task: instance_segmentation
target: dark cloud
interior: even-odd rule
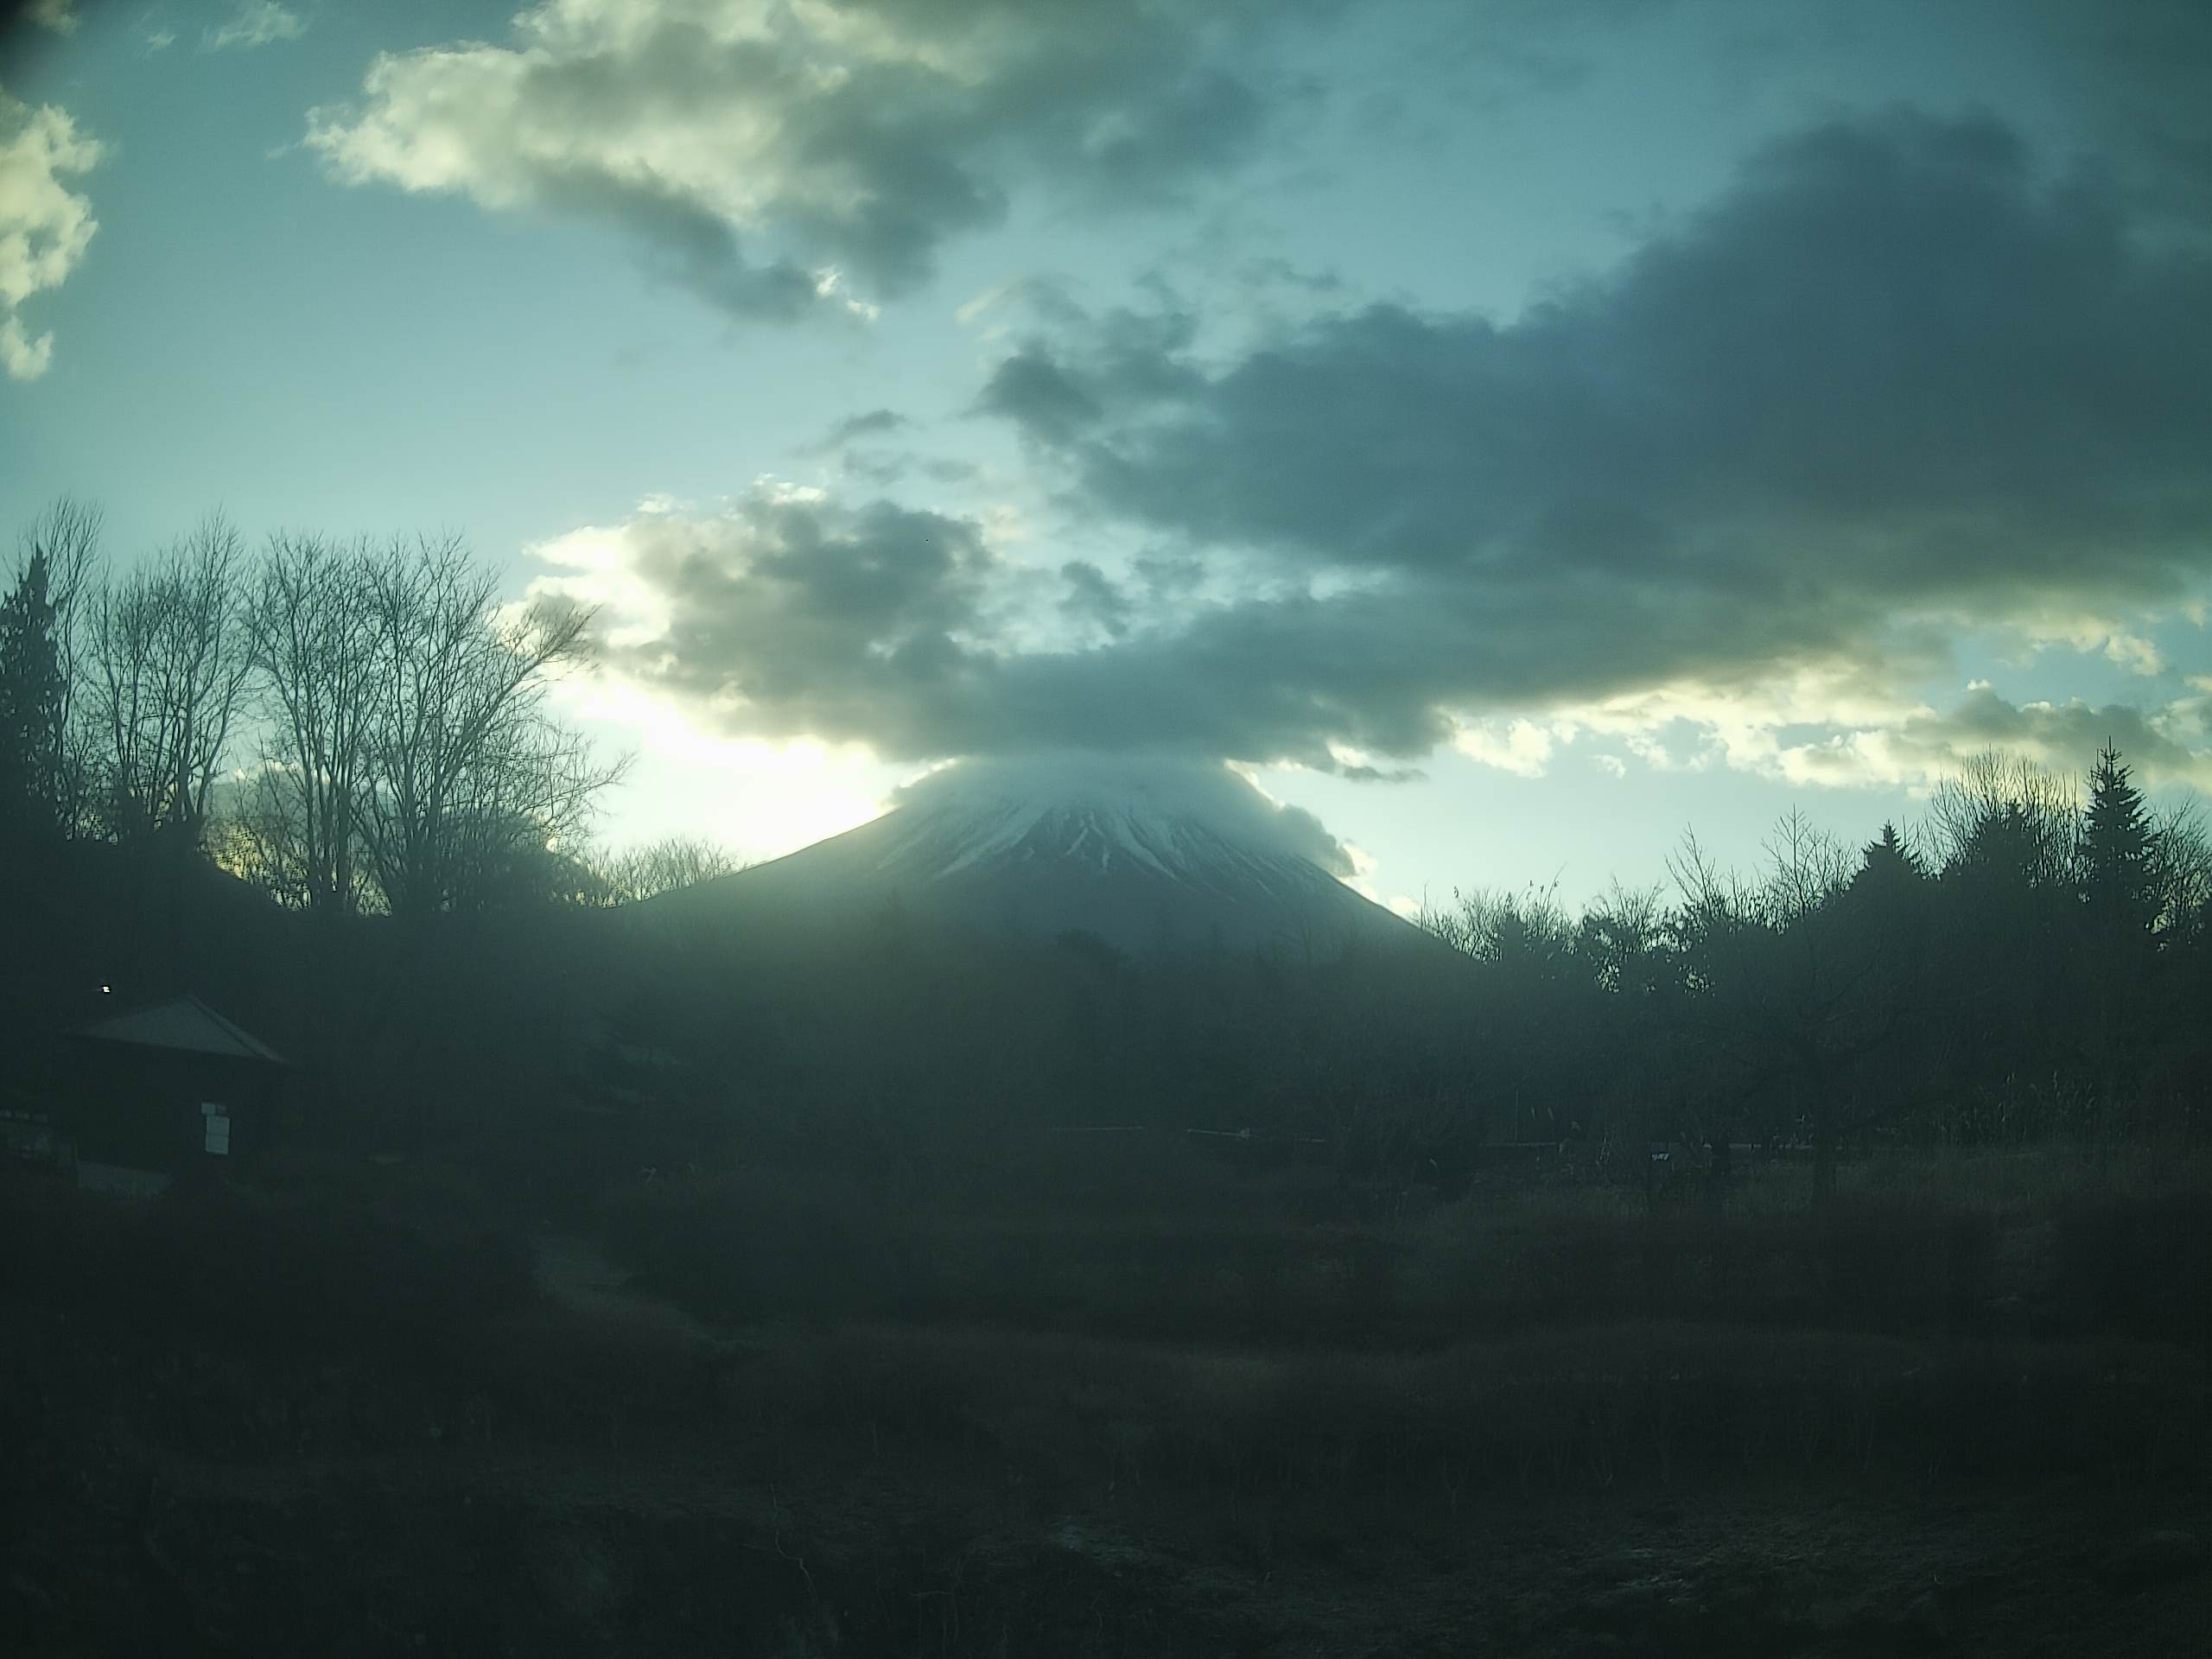
[[[798,447],[795,453],[806,457],[836,457],[842,479],[876,492],[887,491],[917,472],[937,484],[957,484],[970,481],[978,471],[973,463],[955,458],[928,454],[897,443],[886,442],[913,433],[917,424],[911,417],[886,407],[854,414],[833,423],[821,436]]]
[[[912,458],[903,454],[873,450],[855,450],[845,453],[842,464],[843,476],[876,490],[887,489],[904,480],[910,468]]]
[[[1346,284],[1334,271],[1309,270],[1281,257],[1263,256],[1243,260],[1234,273],[1237,285],[1255,295],[1278,289],[1288,289],[1309,296],[1336,296],[1344,293]]]
[[[996,368],[979,402],[985,413],[1005,416],[1017,422],[1029,435],[1054,445],[1073,445],[1104,418],[1104,408],[1072,375],[1039,351],[1028,351],[1009,359]]]
[[[735,729],[858,739],[896,757],[1011,753],[1058,747],[1299,762],[1364,776],[1452,741],[1465,714],[1568,708],[1681,684],[1748,699],[1790,675],[1928,671],[1961,625],[2019,623],[2047,636],[2198,593],[2212,569],[2212,263],[2185,242],[2142,233],[2117,194],[2091,181],[2046,177],[2003,127],[1903,116],[1821,126],[1764,152],[1725,197],[1606,276],[1564,291],[1511,324],[1384,307],[1323,317],[1224,363],[1204,358],[1188,315],[1116,316],[1029,342],[991,378],[982,399],[1059,472],[1080,515],[1150,542],[1127,582],[1079,563],[1062,574],[1104,640],[1055,651],[1004,625],[1008,582],[973,523],[893,509],[785,504],[721,527],[728,549],[678,572],[633,559],[676,621],[638,667]]]
[[[606,665],[734,734],[861,741],[894,759],[1028,753],[1058,749],[1295,760],[1335,771],[1329,735],[1399,753],[1431,747],[1447,730],[1426,706],[1442,683],[1433,665],[1449,625],[1438,619],[1409,639],[1395,606],[1308,601],[1217,607],[1184,626],[1152,626],[1093,648],[1019,649],[999,639],[998,605],[1011,575],[995,562],[977,523],[883,502],[849,509],[807,495],[753,495],[734,511],[705,519],[647,512],[613,532],[585,531],[537,550],[543,561],[573,572],[541,580],[535,592],[602,605]]]
[[[1154,553],[1138,557],[1134,563],[1135,574],[1141,580],[1154,603],[1179,602],[1200,586],[1206,576],[1204,560],[1190,554],[1171,555]]]
[[[1977,690],[1944,716],[1907,725],[1904,734],[1960,753],[1986,747],[2041,752],[2051,764],[2077,772],[2107,741],[2123,751],[2147,783],[2212,783],[2212,757],[2177,740],[2171,729],[2177,710],[2149,711],[2127,704],[2094,705],[2083,700],[2014,705],[1986,688]]]
[[[1611,691],[1674,673],[1741,674],[1799,656],[1857,649],[1904,616],[1995,620],[2039,607],[2139,606],[2174,598],[2212,569],[2211,261],[2188,244],[2140,236],[2112,193],[2090,181],[2041,178],[2017,138],[1998,124],[1897,117],[1821,127],[1765,151],[1726,198],[1604,278],[1572,288],[1511,325],[1382,307],[1325,318],[1224,365],[1143,339],[1129,322],[1033,342],[995,371],[982,400],[1061,464],[1084,506],[1206,546],[1255,549],[1312,573],[1354,572],[1369,584],[1357,600],[1271,602],[1194,623],[1186,639],[1300,653],[1300,683],[1319,690],[1370,629],[1390,664],[1345,663],[1344,719],[1400,753],[1434,740],[1440,700],[1539,700]],[[1147,324],[1159,340],[1188,334],[1186,318]]]
[[[1217,0],[1203,8],[1154,0],[836,0],[803,7],[716,7],[686,0],[546,0],[517,17],[511,45],[465,41],[375,60],[356,104],[315,111],[308,137],[340,179],[464,194],[493,209],[542,208],[620,225],[639,241],[653,263],[729,313],[785,319],[839,296],[815,273],[838,267],[877,296],[908,291],[929,276],[944,240],[1000,222],[1016,188],[1039,180],[1088,207],[1160,202],[1198,178],[1238,164],[1301,92],[1270,67],[1269,44],[1290,28],[1339,9],[1340,0]]]
[[[1063,614],[1098,629],[1116,639],[1128,632],[1132,609],[1130,599],[1095,564],[1072,560],[1062,566],[1061,574],[1069,588],[1060,605]]]
[[[830,452],[858,439],[882,436],[908,429],[912,423],[907,417],[888,408],[880,408],[845,417],[833,424],[830,430],[809,448],[815,452]]]
[[[2212,224],[2212,7],[2194,0],[1984,0],[1985,7],[2005,26],[2036,30],[2043,53],[2065,70],[2056,81],[2059,97],[2076,106],[2100,149],[2112,156],[2154,207],[2172,212],[2202,227]]]
[[[1340,775],[1349,781],[1368,783],[1407,783],[1424,781],[1427,775],[1423,770],[1414,767],[1381,768],[1363,764],[1343,766],[1338,769]]]
[[[1988,749],[2025,757],[2063,774],[2079,776],[2108,741],[2118,748],[2141,784],[2154,789],[2172,785],[2212,789],[2211,695],[2197,693],[2152,709],[2120,702],[2095,705],[2082,700],[2015,703],[1982,685],[1948,710],[1918,712],[1888,731],[1847,734],[1790,753],[1788,770],[1795,776],[1821,782],[1924,782],[1954,772],[1964,759]]]
[[[1424,753],[1452,734],[1446,709],[1488,674],[1503,689],[1527,683],[1565,641],[1591,626],[1618,629],[1630,671],[1670,660],[1668,637],[1620,609],[1568,619],[1525,604],[1514,618],[1469,594],[1437,590],[1427,601],[1397,591],[1224,603],[1187,609],[1181,620],[1150,619],[1096,646],[1027,650],[1005,643],[996,620],[1009,575],[992,560],[980,524],[880,502],[854,510],[813,499],[753,497],[732,513],[702,520],[647,513],[608,537],[593,531],[539,550],[549,562],[587,573],[544,582],[540,589],[610,604],[607,664],[734,733],[861,741],[895,759],[1027,753],[1059,748],[1292,760],[1323,770],[1345,769],[1332,744],[1397,756]],[[1486,627],[1510,637],[1497,661],[1469,663],[1465,642]],[[666,620],[644,643],[614,644],[632,621]],[[1122,596],[1100,572],[1095,591]]]
[[[647,181],[611,180],[587,165],[546,168],[537,187],[537,199],[551,210],[614,226],[632,235],[643,251],[645,269],[730,315],[763,321],[791,321],[812,314],[823,300],[817,277],[789,259],[756,262],[728,220],[686,198],[683,192]]]
[[[988,562],[978,527],[966,521],[879,502],[859,510],[835,508],[810,497],[753,496],[729,514],[702,519],[648,513],[606,539],[591,531],[539,550],[547,561],[582,572],[541,582],[538,592],[601,601],[605,578],[619,576],[621,592],[607,612],[607,662],[615,670],[704,711],[730,731],[867,739],[898,754],[941,753],[942,709],[963,698],[968,652],[958,639],[977,619]],[[644,594],[665,626],[642,641],[627,636],[622,602]]]
[[[2151,203],[2206,226],[2212,214],[2212,8],[2201,0],[1948,0],[1935,9],[1920,0],[1494,0],[1448,11],[1439,30],[1419,37],[1423,54],[1455,72],[1437,83],[1460,101],[1493,105],[1514,91],[1570,92],[1619,48],[1623,33],[1659,20],[1689,35],[1704,29],[1742,78],[1742,88],[1782,79],[1794,61],[1814,58],[1906,65],[1930,52],[1964,47],[1993,67],[1992,88],[2026,64],[2042,70],[2032,114],[2060,117],[2074,142],[2095,151]],[[1411,67],[1379,99],[1378,121],[1407,119],[1403,83],[1429,84]]]

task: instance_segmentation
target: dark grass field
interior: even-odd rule
[[[121,1206],[35,1186],[9,1190],[4,1243],[5,1617],[29,1652],[674,1654],[2193,1654],[2204,1651],[2212,1580],[2212,1353],[2202,1166],[2140,1152],[2096,1160],[2054,1147],[2028,1156],[1922,1158],[1852,1166],[1835,1204],[1808,1209],[1790,1168],[1749,1170],[1723,1203],[1656,1210],[1608,1188],[1497,1193],[1413,1211],[1287,1179],[1122,1192],[963,1192],[906,1199],[864,1184],[761,1172],[623,1189],[531,1246],[522,1211],[423,1172],[272,1171],[264,1188]]]

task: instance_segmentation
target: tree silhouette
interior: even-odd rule
[[[673,836],[600,857],[593,861],[595,901],[609,905],[632,903],[734,874],[747,867],[744,860],[709,840],[698,836]]]
[[[0,809],[41,829],[58,828],[59,780],[54,772],[55,736],[67,715],[67,688],[56,639],[57,614],[50,596],[48,564],[44,551],[34,551],[13,590],[0,605]]]
[[[1893,823],[1885,822],[1879,836],[1862,850],[1860,868],[1851,879],[1851,890],[1866,897],[1878,897],[1885,901],[1910,901],[1926,876],[1926,869],[1918,855],[1900,836]]]
[[[2085,810],[2079,849],[2082,893],[2099,933],[2117,940],[2148,934],[2156,918],[2158,874],[2155,831],[2142,794],[2131,782],[2131,770],[2108,740],[2089,774],[2090,797]]]
[[[10,810],[23,810],[33,824],[74,834],[85,815],[87,770],[77,719],[82,601],[95,574],[103,519],[99,509],[64,495],[45,508],[22,533],[16,582],[0,613],[0,795]]]
[[[2152,929],[2157,918],[2159,874],[2153,827],[2143,798],[2109,739],[2092,768],[2077,852],[2086,928],[2086,955],[2094,976],[2091,991],[2094,1023],[2091,1039],[2096,1059],[2097,1103],[2104,1139],[2107,1141],[2134,1036],[2135,1015],[2152,949]]]
[[[589,612],[556,606],[499,607],[495,575],[477,563],[457,537],[394,543],[367,564],[363,599],[370,660],[363,744],[365,780],[356,812],[367,862],[387,908],[397,915],[472,907],[510,889],[517,873],[543,869],[547,852],[578,840],[598,796],[626,770],[626,762],[600,763],[583,740],[553,720],[546,705],[554,678],[588,653]]]
[[[264,714],[260,770],[243,818],[247,837],[267,867],[264,881],[310,911],[352,913],[364,897],[360,835],[372,683],[378,669],[370,627],[371,551],[365,544],[337,548],[314,536],[274,535],[245,600],[245,620]]]
[[[238,602],[244,542],[220,512],[211,513],[155,563],[100,591],[92,617],[92,718],[99,737],[94,760],[100,779],[100,810],[110,832],[120,840],[166,830],[196,846],[206,825],[213,785],[226,760],[251,668]]]

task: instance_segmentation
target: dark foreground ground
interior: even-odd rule
[[[2212,1358],[2202,1322],[2203,1204],[2192,1185],[1860,1193],[1815,1227],[1741,1198],[1729,1214],[1669,1218],[1550,1201],[1348,1225],[1280,1217],[1179,1238],[1159,1215],[1092,1230],[1001,1217],[988,1249],[942,1215],[765,1266],[757,1238],[732,1263],[695,1234],[641,1233],[636,1205],[523,1255],[385,1193],[349,1224],[345,1205],[170,1200],[132,1211],[10,1189],[0,1345],[0,1627],[9,1652],[286,1655],[2202,1655],[2212,1640]],[[1128,1300],[1160,1255],[1188,1265]]]
[[[1125,1524],[1114,1510],[1010,1504],[1005,1493],[880,1467],[787,1486],[673,1447],[632,1456],[387,1457],[351,1461],[212,1462],[117,1447],[68,1494],[39,1494],[57,1512],[17,1548],[6,1580],[10,1620],[30,1652],[572,1654],[1190,1654],[1193,1655],[2107,1653],[2195,1655],[2206,1650],[2205,1507],[2175,1493],[2145,1503],[2048,1484],[1904,1491],[1866,1483],[1815,1491],[1753,1488],[1470,1505],[1459,1525],[1420,1536],[1370,1533],[1351,1516]]]
[[[882,1466],[790,1486],[676,1447],[621,1458],[558,1453],[213,1462],[118,1446],[63,1493],[35,1492],[53,1513],[15,1548],[6,1580],[7,1617],[27,1653],[513,1654],[1582,1655],[2203,1654],[2208,1633],[2204,1503],[2174,1492],[2141,1502],[2064,1484],[2006,1484],[1904,1491],[1871,1482],[1783,1491],[1757,1485],[1469,1504],[1458,1526],[1414,1535],[1369,1529],[1357,1513],[1126,1524],[1112,1507],[1010,1503],[1005,1492]]]

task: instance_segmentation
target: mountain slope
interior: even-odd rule
[[[1168,779],[994,773],[915,790],[893,813],[782,859],[657,902],[694,916],[723,909],[830,918],[893,909],[928,923],[1043,938],[1079,929],[1126,950],[1267,945],[1327,956],[1354,942],[1398,943],[1421,937],[1404,921],[1344,886],[1306,850],[1343,857],[1342,849],[1305,814],[1287,815],[1234,774],[1179,773]]]

